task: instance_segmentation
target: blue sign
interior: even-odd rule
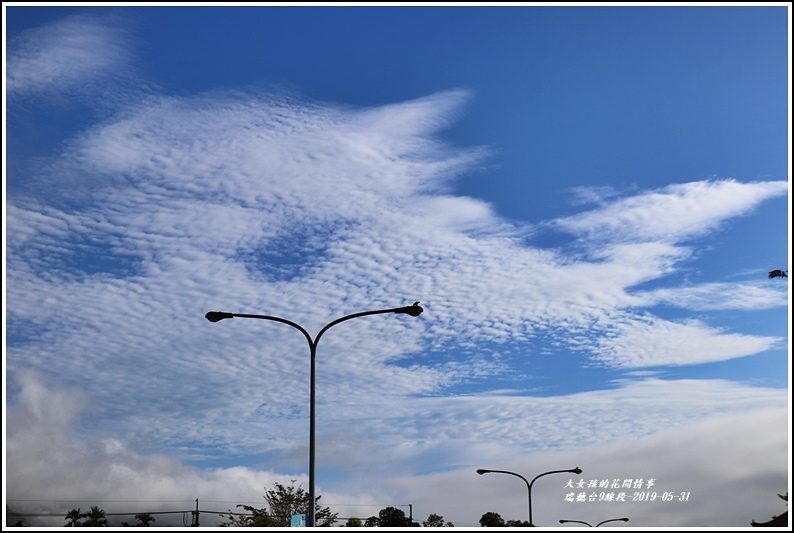
[[[306,527],[305,520],[305,515],[303,514],[296,514],[291,516],[290,528],[291,527]]]

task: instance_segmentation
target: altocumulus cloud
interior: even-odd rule
[[[326,371],[329,390],[367,395],[382,392],[370,376],[389,380],[395,395],[436,393],[453,383],[505,369],[499,360],[479,353],[467,362],[434,362],[415,354],[428,344],[439,349],[485,342],[504,343],[550,334],[606,364],[630,367],[697,363],[750,355],[768,348],[776,339],[726,333],[696,322],[674,323],[649,315],[638,318],[633,310],[643,300],[630,287],[669,272],[691,252],[677,241],[689,237],[680,221],[688,212],[701,231],[788,190],[785,182],[741,184],[731,180],[690,184],[611,201],[579,217],[557,221],[558,226],[584,236],[601,227],[610,228],[596,251],[577,244],[574,251],[535,249],[523,243],[527,229],[500,219],[484,202],[448,195],[454,175],[485,156],[485,150],[463,151],[442,144],[432,137],[468,95],[457,91],[376,109],[343,108],[266,95],[213,94],[187,99],[164,97],[130,108],[74,138],[44,177],[60,176],[59,196],[46,199],[20,195],[9,201],[9,322],[27,342],[9,345],[9,362],[46,368],[66,383],[78,382],[89,368],[95,377],[85,387],[105,400],[109,411],[137,405],[136,421],[155,415],[169,421],[153,431],[159,438],[180,440],[210,433],[221,442],[232,442],[230,418],[256,418],[261,405],[299,418],[304,409],[287,383],[303,375],[303,361],[284,360],[282,349],[301,350],[290,332],[273,331],[273,345],[259,346],[256,327],[197,328],[207,309],[267,310],[282,316],[301,308],[306,329],[314,330],[339,311],[424,301],[429,311],[420,321],[390,320],[339,329],[326,343],[347,348]],[[286,377],[280,387],[250,370],[266,368]],[[119,391],[110,384],[123,375],[138,386]],[[413,365],[389,364],[414,353]],[[234,395],[227,389],[229,380],[240,383]],[[660,343],[674,329],[677,342]],[[742,201],[722,205],[726,197],[742,197]],[[24,335],[37,325],[36,338]],[[208,393],[195,400],[197,387]],[[685,344],[699,348],[681,352]],[[657,216],[639,216],[648,209]]]

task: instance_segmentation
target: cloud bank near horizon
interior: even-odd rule
[[[786,391],[747,387],[720,381],[650,381],[611,391],[583,393],[526,406],[517,398],[448,398],[439,406],[423,400],[434,413],[419,411],[416,427],[431,418],[436,429],[432,441],[410,443],[410,427],[397,425],[393,431],[406,433],[403,444],[395,447],[390,436],[354,435],[327,439],[320,456],[325,469],[350,469],[348,480],[327,490],[319,483],[319,493],[339,516],[369,517],[382,508],[403,503],[399,495],[416,501],[415,517],[422,519],[433,512],[453,521],[475,524],[483,513],[494,510],[506,518],[521,519],[525,501],[508,481],[476,477],[475,468],[493,468],[519,472],[581,466],[584,480],[655,479],[654,491],[690,492],[692,500],[663,506],[630,502],[611,504],[616,516],[631,516],[636,526],[673,525],[663,519],[673,506],[692,505],[716,497],[721,499],[727,525],[743,519],[743,513],[768,503],[774,511],[774,491],[781,492],[786,480],[787,441],[783,433],[767,430],[788,423],[787,409],[768,406],[786,404]],[[91,418],[95,408],[81,391],[46,384],[36,372],[19,375],[20,401],[8,409],[7,460],[6,481],[11,512],[53,513],[97,504],[108,512],[145,512],[191,508],[198,497],[201,509],[225,512],[238,504],[263,505],[264,488],[276,483],[306,485],[306,472],[287,473],[241,466],[198,469],[169,456],[136,449],[134,443],[107,436],[101,439],[88,438],[79,432],[81,418]],[[564,502],[566,476],[545,480],[547,488],[536,496],[544,501],[537,515],[576,518],[589,508],[587,502]],[[531,426],[535,440],[552,444],[562,439],[566,445],[555,449],[540,445],[527,459],[515,459],[515,444],[528,437],[526,426]],[[375,434],[395,420],[388,417],[362,420],[362,425],[382,425]],[[61,518],[28,519],[29,525],[61,525]],[[359,474],[383,480],[364,491]],[[461,412],[474,410],[480,416],[460,426]],[[487,492],[493,508],[483,509],[482,496]],[[599,421],[591,427],[576,428],[579,421]],[[699,480],[690,486],[680,486],[681,479]],[[220,517],[205,514],[202,522],[209,523]],[[441,460],[446,467],[443,472],[433,472]],[[471,509],[471,515],[462,516],[461,509]],[[165,514],[156,525],[167,525]]]

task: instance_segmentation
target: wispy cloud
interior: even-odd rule
[[[667,242],[683,242],[716,229],[727,219],[748,213],[764,200],[786,194],[788,190],[788,183],[784,181],[776,182],[741,183],[734,180],[714,180],[672,185],[657,191],[643,192],[634,196],[610,202],[602,208],[554,221],[557,226],[583,238],[600,243],[613,241],[636,242],[656,241]]]
[[[669,305],[694,310],[737,310],[742,309],[749,310],[787,306],[787,298],[786,291],[779,288],[764,286],[759,283],[750,284],[744,283],[706,283],[693,287],[663,288],[647,291],[640,291],[632,293],[642,301],[643,306],[664,305]]]
[[[6,68],[6,88],[9,98],[31,93],[54,92],[67,90],[76,85],[91,84],[98,78],[115,72],[127,65],[131,55],[127,37],[121,29],[108,26],[109,20],[86,16],[76,16],[27,31],[8,45],[8,58]]]
[[[634,368],[657,366],[691,365],[726,360],[755,354],[771,349],[780,343],[783,339],[730,333],[715,328],[711,328],[698,321],[673,322],[652,317],[636,317],[621,322],[617,322],[608,328],[609,332],[599,339],[596,359],[610,365]]]

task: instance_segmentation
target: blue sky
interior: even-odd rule
[[[374,515],[387,505],[400,507],[420,521],[433,512],[458,525],[474,525],[489,510],[507,519],[526,520],[526,487],[512,476],[475,474],[478,467],[512,471],[530,478],[545,471],[582,467],[584,481],[655,479],[654,491],[691,494],[688,501],[592,501],[566,501],[568,475],[545,476],[532,490],[535,524],[560,527],[559,518],[592,522],[627,516],[632,527],[743,527],[784,512],[790,476],[790,296],[787,279],[767,279],[768,270],[787,269],[790,255],[790,7],[786,4],[705,7],[509,6],[168,6],[36,7],[4,3],[4,496],[11,509],[37,514],[28,523],[61,527],[59,513],[98,504],[108,512],[145,512],[180,509],[227,510],[239,503],[260,505],[265,487],[295,480],[307,487],[309,359],[305,338],[286,325],[245,319],[208,323],[206,311],[275,315],[299,323],[313,334],[341,315],[422,303],[422,316],[378,315],[347,321],[324,334],[317,356],[317,491],[339,517]]]

